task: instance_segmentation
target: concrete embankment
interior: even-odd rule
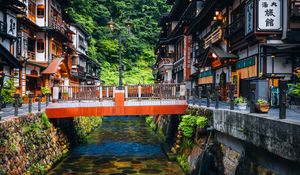
[[[43,174],[68,153],[68,152],[76,143],[84,141],[92,130],[101,124],[102,118],[98,117],[82,117],[49,121],[45,114],[29,114],[26,116],[8,119],[0,122],[0,174],[8,174],[12,175],[16,174]]]
[[[277,174],[280,175],[296,175],[300,174],[300,139],[299,135],[300,131],[300,127],[299,123],[271,118],[268,118],[264,115],[254,114],[249,114],[237,111],[221,110],[196,106],[190,106],[184,116],[169,115],[153,116],[146,119],[148,126],[158,133],[164,141],[166,151],[170,158],[176,159],[186,174],[223,174],[230,175],[234,174],[253,175]]]

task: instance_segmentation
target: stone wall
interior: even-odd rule
[[[101,119],[89,119],[87,118],[82,121],[78,119],[71,125],[77,124],[74,130],[70,130],[66,133],[66,125],[62,126],[54,125],[50,122],[45,114],[37,114],[39,115],[29,114],[31,115],[5,120],[0,122],[0,174],[8,174],[12,175],[23,174],[43,174],[47,171],[65,155],[67,154],[72,145],[82,138],[81,140],[95,127],[101,123]],[[81,135],[77,135],[76,132],[85,133]],[[89,121],[94,121],[94,123],[90,125]],[[63,123],[71,123],[65,121]],[[74,138],[78,140],[70,140]],[[59,122],[53,122],[57,124]]]
[[[210,174],[241,175],[300,175],[300,163],[299,159],[300,155],[300,126],[298,123],[285,120],[280,120],[267,117],[263,115],[245,113],[236,111],[224,110],[216,110],[212,108],[208,108],[195,106],[190,106],[186,113],[195,116],[206,116],[208,120],[208,125],[214,128],[209,140],[210,130],[202,131],[197,127],[194,128],[194,133],[193,138],[184,138],[180,132],[175,129],[180,123],[179,116],[159,116],[153,117],[157,127],[156,131],[160,130],[170,140],[174,142],[168,142],[171,151],[176,157],[178,162],[187,174]],[[173,130],[170,130],[170,126],[173,126]]]

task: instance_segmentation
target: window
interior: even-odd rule
[[[35,16],[36,12],[36,5],[33,1],[29,0],[28,5],[28,11],[30,15]]]
[[[37,17],[40,18],[44,18],[44,5],[38,5],[37,8]]]
[[[38,39],[37,42],[37,52],[42,53],[44,52],[44,40],[42,39]]]

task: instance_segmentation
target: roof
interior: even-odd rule
[[[214,53],[221,59],[234,58],[238,58],[238,56],[231,53],[225,52],[221,47],[217,46],[211,46],[210,49],[210,51]]]
[[[65,59],[63,58],[55,58],[57,59],[53,59],[53,60],[50,64],[42,73],[43,74],[55,74],[63,60]]]
[[[87,37],[91,36],[90,35],[88,31],[87,33],[87,31],[81,24],[77,23],[72,23],[69,25],[76,27],[82,31],[86,36]]]
[[[22,66],[20,62],[22,60],[20,60],[10,53],[5,47],[0,44],[0,56],[6,60],[9,65],[15,68],[21,68]]]

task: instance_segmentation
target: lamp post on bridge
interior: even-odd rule
[[[122,80],[122,42],[123,38],[122,35],[121,28],[116,28],[115,22],[114,22],[112,18],[111,19],[108,23],[108,26],[111,32],[111,36],[114,37],[113,33],[115,30],[116,29],[118,33],[118,40],[119,52],[118,50],[119,58],[119,85],[118,89],[121,90],[122,90],[123,83]],[[132,26],[132,23],[130,19],[129,18],[125,21],[126,29],[127,27],[127,31],[129,34]]]

